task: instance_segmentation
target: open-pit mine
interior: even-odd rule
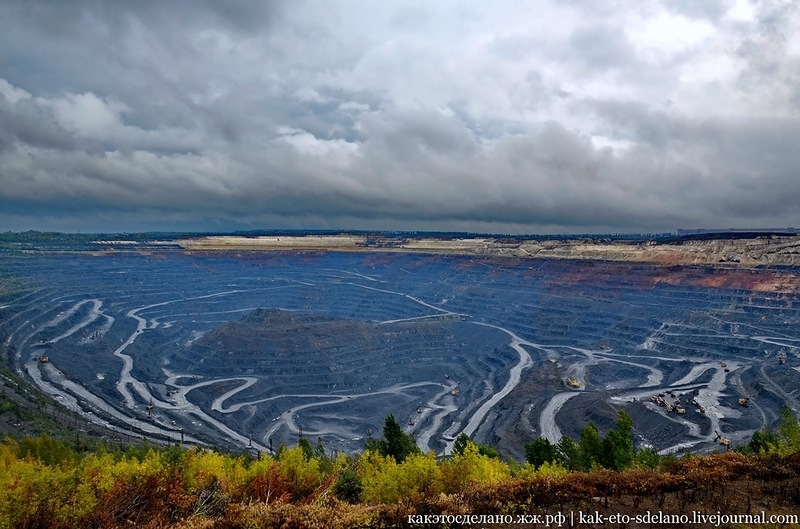
[[[800,409],[800,274],[797,237],[763,237],[750,240],[628,244],[573,241],[567,243],[473,239],[376,239],[370,236],[298,237],[174,238],[166,241],[107,239],[53,249],[6,242],[0,255],[0,335],[6,362],[45,393],[104,430],[123,436],[206,444],[233,450],[276,450],[281,443],[294,445],[300,434],[341,451],[359,452],[368,436],[380,436],[384,418],[392,413],[423,449],[447,454],[460,432],[521,460],[524,443],[542,435],[555,442],[562,435],[576,436],[588,421],[609,429],[621,408],[632,416],[637,444],[665,452],[722,450],[746,441],[757,429],[773,425],[783,406]]]

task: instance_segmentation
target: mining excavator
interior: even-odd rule
[[[721,433],[717,431],[716,432],[717,436],[714,440],[723,446],[730,447],[731,443],[730,439],[726,437],[723,437]]]

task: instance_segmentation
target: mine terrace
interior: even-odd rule
[[[664,452],[720,450],[748,439],[755,430],[774,423],[784,405],[797,410],[800,387],[800,238],[795,234],[697,234],[641,240],[573,238],[567,240],[395,234],[280,234],[197,236],[164,234],[87,236],[4,235],[0,243],[0,333],[9,364],[46,393],[100,427],[129,436],[207,444],[235,450],[275,450],[280,443],[294,444],[301,434],[340,451],[359,452],[370,434],[379,436],[384,417],[392,412],[423,449],[447,454],[460,432],[522,460],[524,442],[543,436],[555,441],[563,434],[576,436],[588,420],[609,429],[621,408],[633,418],[637,443]]]

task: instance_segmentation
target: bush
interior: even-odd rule
[[[306,454],[301,446],[289,448],[282,451],[280,457],[280,467],[281,473],[285,479],[290,484],[292,491],[292,498],[296,500],[310,496],[323,482],[326,476],[321,472],[319,460],[315,458],[307,459]]]
[[[363,491],[363,487],[360,476],[354,468],[346,468],[338,474],[336,482],[334,486],[334,491],[337,497],[341,500],[353,504],[358,503],[361,497]]]
[[[477,446],[473,442],[468,442],[464,449],[462,454],[456,454],[449,460],[442,463],[441,468],[444,490],[448,493],[459,493],[466,489],[467,485],[471,483],[494,484],[510,478],[510,469],[507,464],[497,459],[480,454]]]

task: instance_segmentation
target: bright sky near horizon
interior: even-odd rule
[[[692,227],[800,227],[800,3],[792,0],[557,0],[322,1],[146,0],[131,2],[15,0],[0,3],[0,230],[118,231],[301,228],[447,230],[516,233],[660,231]]]

